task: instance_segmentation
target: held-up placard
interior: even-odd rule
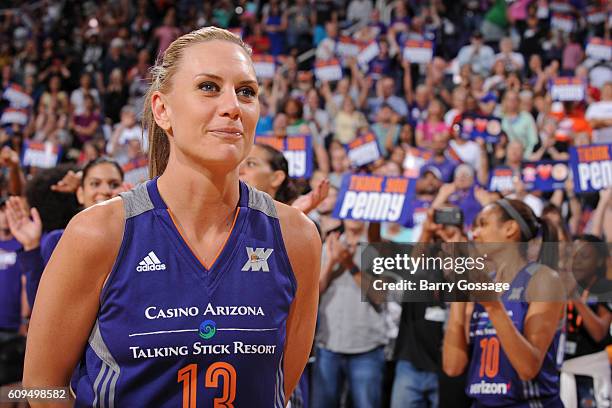
[[[554,101],[581,101],[585,99],[586,95],[586,84],[582,79],[573,77],[561,77],[555,79],[549,83],[551,96]]]
[[[276,64],[273,56],[265,55],[254,55],[252,58],[257,78],[268,79],[272,79],[275,74]]]
[[[22,126],[26,126],[28,122],[29,114],[28,109],[24,109],[10,108],[5,108],[0,117],[0,125],[14,124],[18,124]]]
[[[347,174],[343,179],[333,214],[333,218],[380,222],[395,222],[403,225],[411,221],[411,200],[414,196],[415,183],[412,179],[403,178],[366,175]]]
[[[343,77],[342,68],[340,63],[337,58],[325,61],[315,61],[315,76],[318,80],[323,81],[339,81]]]
[[[379,54],[380,50],[379,45],[378,47],[378,42],[374,40],[369,43],[362,48],[357,58],[359,65],[366,66]]]
[[[228,31],[232,32],[232,33],[241,38],[243,37],[243,31],[241,27],[237,27],[235,28],[228,28]]]
[[[141,183],[149,179],[148,166],[149,162],[147,156],[143,155],[135,158],[129,161],[121,167],[124,173],[124,181],[129,184],[136,185]]]
[[[513,175],[514,177],[513,171],[510,167],[504,166],[500,166],[493,168],[490,174],[488,186],[488,191],[514,191]]]
[[[345,146],[347,150],[347,154],[350,162],[353,167],[358,167],[363,166],[378,160],[381,156],[381,154],[376,137],[372,132],[357,138]]]
[[[433,154],[431,150],[415,147],[410,146],[405,148],[406,155],[402,166],[404,169],[404,177],[411,178],[418,178],[420,174],[420,170],[423,165],[432,158]]]
[[[612,144],[601,144],[597,145],[589,145],[585,146],[571,147],[569,151],[570,155],[570,163],[574,177],[574,188],[577,193],[584,192],[593,192],[612,187]]]
[[[559,1],[554,1],[549,4],[549,8],[554,12],[563,13],[569,13],[573,11],[573,6],[567,1],[557,0]]]
[[[574,29],[575,25],[575,21],[572,15],[561,13],[553,13],[551,20],[551,27],[566,33],[571,33]]]
[[[587,12],[587,22],[591,25],[597,25],[602,24],[605,22],[607,14],[604,8],[599,6],[590,6],[586,8]]]
[[[348,57],[356,57],[359,55],[361,48],[361,42],[354,40],[351,37],[343,36],[338,40],[336,47],[336,54],[344,59]]]
[[[433,48],[433,43],[429,41],[407,40],[403,46],[403,58],[411,63],[420,64],[424,64],[428,63],[432,60],[434,51]]]
[[[51,142],[37,142],[26,140],[24,143],[24,149],[22,159],[22,165],[43,168],[51,168],[57,166],[61,152],[61,147],[58,145]]]
[[[567,161],[562,161],[542,160],[544,161],[528,162],[523,163],[521,172],[522,180],[527,191],[532,191],[534,190],[546,192],[560,189],[564,189],[565,182],[569,175],[569,165]]]
[[[307,178],[312,176],[313,166],[313,158],[312,137],[309,135],[298,135],[294,136],[283,137],[269,136],[255,136],[255,143],[264,144],[268,145],[283,153],[288,163],[288,172],[290,177],[295,178]]]
[[[612,40],[606,40],[599,38],[593,37],[589,42],[586,47],[585,51],[587,56],[591,58],[604,61],[608,61],[612,60]]]
[[[474,116],[470,117],[466,117],[462,119],[459,125],[461,127],[460,134],[461,137],[466,140],[473,140],[479,138],[483,138],[488,143],[496,144],[498,141],[502,130],[501,119],[496,117],[491,116],[487,117],[483,116]]]

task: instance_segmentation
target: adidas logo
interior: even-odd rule
[[[141,272],[159,270],[166,270],[166,265],[160,261],[152,250],[139,264],[136,269],[137,272]]]

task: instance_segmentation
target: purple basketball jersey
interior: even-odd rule
[[[284,407],[283,354],[286,336],[286,322],[296,288],[296,283],[283,242],[280,226],[273,201],[268,195],[241,183],[238,210],[231,233],[214,263],[208,268],[201,263],[183,239],[157,189],[157,178],[122,195],[126,214],[124,237],[116,262],[100,297],[100,309],[86,348],[72,382],[78,406],[113,407]]]
[[[537,407],[563,407],[559,395],[559,369],[563,356],[561,327],[556,333],[546,355],[540,371],[532,381],[521,380],[501,346],[495,330],[483,306],[476,302],[470,324],[470,336],[471,358],[467,379],[466,394],[474,399],[474,407],[522,407],[526,408]],[[532,262],[522,269],[515,278],[509,290],[505,292],[502,298],[506,311],[519,332],[523,332],[525,319],[529,306],[524,297],[530,279],[540,265]]]

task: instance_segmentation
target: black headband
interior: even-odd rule
[[[533,235],[530,229],[525,220],[516,209],[512,206],[508,200],[504,199],[501,199],[495,202],[505,210],[505,211],[513,220],[517,222],[523,235],[528,241],[532,239]]]

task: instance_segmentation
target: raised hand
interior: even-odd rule
[[[325,179],[313,190],[309,193],[299,197],[293,202],[292,207],[297,208],[305,214],[309,214],[313,210],[328,196],[329,190],[329,180]]]
[[[39,213],[36,208],[28,209],[25,199],[21,197],[14,196],[9,198],[6,204],[6,215],[10,230],[12,234],[23,246],[24,250],[28,251],[36,248],[40,245],[40,241],[42,234],[43,225]]]
[[[7,146],[4,146],[0,152],[0,164],[5,167],[15,167],[19,166],[19,154]]]
[[[82,173],[69,170],[63,178],[63,179],[54,185],[51,186],[51,190],[56,192],[69,193],[75,193],[80,185],[82,178]]]

